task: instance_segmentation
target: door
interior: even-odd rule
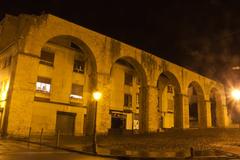
[[[75,125],[75,121],[76,113],[64,112],[57,111],[59,112],[57,112],[56,125],[56,134],[59,130],[60,131],[62,135],[74,135]]]

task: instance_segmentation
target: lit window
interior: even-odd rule
[[[54,62],[54,55],[55,57],[54,53],[48,51],[42,50],[41,49],[40,62],[38,63],[47,65],[52,66],[53,66]]]
[[[36,84],[36,90],[41,92],[50,93],[51,85],[51,79],[42,77],[38,77]]]
[[[83,97],[83,86],[81,85],[76,84],[72,84],[72,88],[70,97],[73,98],[78,99],[82,99]]]
[[[133,82],[133,78],[132,74],[128,73],[125,73],[125,85],[127,85],[132,86]]]
[[[124,94],[124,107],[132,107],[132,95],[130,94]]]
[[[82,61],[78,60],[74,60],[74,64],[73,69],[74,72],[83,73],[84,73],[84,67],[85,63]]]

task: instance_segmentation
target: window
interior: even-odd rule
[[[73,98],[78,99],[82,99],[83,97],[83,86],[81,85],[76,84],[72,84],[72,88],[70,97]]]
[[[193,86],[192,89],[192,95],[197,95],[197,91]]]
[[[74,49],[83,53],[82,49],[76,44],[72,42],[70,43],[70,47]]]
[[[139,93],[137,93],[136,96],[136,107],[139,107]]]
[[[10,56],[11,57],[7,57],[1,60],[0,63],[0,69],[3,69],[11,65],[11,61],[12,57]]]
[[[132,86],[133,82],[133,78],[132,74],[128,73],[125,73],[125,85],[127,85]]]
[[[84,73],[84,67],[85,63],[82,61],[78,60],[74,60],[74,64],[73,69],[74,72],[83,73]]]
[[[51,83],[51,79],[43,77],[38,77],[36,84],[36,90],[41,92],[50,93]]]
[[[167,92],[169,93],[173,93],[173,87],[169,85],[168,86],[167,90],[168,88]]]
[[[168,99],[168,111],[173,111],[174,109],[174,100],[172,99]]]
[[[41,52],[40,58],[40,62],[38,63],[48,65],[50,66],[53,66],[54,62],[54,58],[55,54],[51,52],[43,50]]]
[[[132,107],[132,95],[128,94],[124,94],[124,107]]]
[[[136,78],[136,82],[138,86],[139,84],[140,86],[141,82],[140,78]]]

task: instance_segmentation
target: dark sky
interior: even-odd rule
[[[233,80],[237,83],[239,71],[232,71],[231,67],[240,65],[240,0],[182,0],[134,1],[128,2],[111,0],[113,1],[100,0],[94,1],[89,0],[86,2],[80,0],[76,1],[64,0],[0,0],[0,18],[3,18],[5,13],[16,15],[22,13],[37,14],[46,13],[50,13],[114,38],[149,52],[202,74],[220,81],[224,82]]]

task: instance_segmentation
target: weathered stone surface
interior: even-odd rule
[[[219,96],[216,114],[218,120],[217,127],[227,127],[229,122],[229,117],[227,116],[225,90],[222,84],[151,54],[113,39],[49,14],[38,16],[27,15],[13,16],[6,16],[1,23],[0,40],[0,60],[7,56],[12,56],[12,62],[15,62],[5,68],[0,68],[0,82],[7,81],[9,88],[7,91],[8,99],[1,98],[1,103],[4,101],[2,117],[1,125],[5,133],[17,135],[26,135],[30,127],[36,132],[40,131],[42,127],[47,134],[55,134],[56,120],[56,115],[58,111],[72,113],[76,113],[74,135],[91,134],[92,130],[92,123],[94,110],[92,109],[95,104],[92,97],[92,92],[97,89],[103,93],[102,99],[98,102],[97,119],[97,133],[106,134],[111,127],[111,117],[110,110],[115,110],[122,113],[132,121],[134,116],[139,117],[140,128],[147,132],[155,132],[159,130],[161,126],[161,116],[166,116],[164,120],[171,126],[179,128],[189,128],[189,86],[194,82],[195,86],[201,98],[198,103],[199,123],[199,128],[212,127],[210,107],[210,93],[214,88]],[[51,93],[47,96],[51,103],[47,102],[40,102],[35,100],[36,94],[36,82],[38,76],[51,78]],[[168,85],[172,85],[174,89],[175,98],[173,103],[174,109],[165,114],[160,113],[163,109],[163,104],[169,104],[163,101],[168,98],[163,96],[163,91]],[[71,87],[73,83],[84,85],[83,94],[83,99],[80,106],[71,105],[71,101],[69,97],[71,92]],[[41,51],[45,47],[50,47],[55,54],[55,58],[53,66],[49,67],[39,63],[40,59]],[[73,72],[74,59],[78,53],[85,62],[85,73],[80,75]],[[124,98],[124,93],[132,94],[132,107],[129,113],[125,112],[123,104]],[[129,70],[134,76],[134,85],[129,87],[124,86],[124,72]],[[115,72],[114,66],[120,60],[127,64],[128,69],[122,69],[121,73]],[[139,94],[139,109],[136,108],[136,94]],[[131,123],[127,120],[126,124],[128,129],[133,127],[134,122]],[[75,49],[71,48],[71,43],[77,44],[79,48]],[[165,75],[165,80],[159,81],[161,75]],[[1,85],[1,94],[6,92]]]

